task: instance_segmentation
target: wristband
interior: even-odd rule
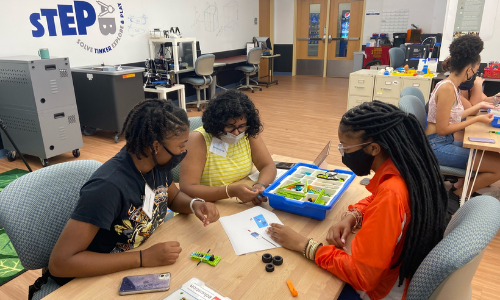
[[[200,198],[193,198],[190,203],[190,208],[193,214],[195,213],[193,207],[194,200],[195,201],[199,201],[204,202],[206,201]]]
[[[264,189],[268,187],[264,184],[259,182],[257,182],[253,184],[252,187],[254,187],[256,185],[260,185],[264,187]]]
[[[140,267],[142,267],[142,250],[140,250]]]

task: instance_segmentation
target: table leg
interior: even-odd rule
[[[478,164],[477,170],[479,170],[481,164],[485,151],[486,150],[482,150],[482,154]],[[472,184],[472,187],[474,187],[476,179],[477,179],[478,172],[476,171],[475,173],[474,180]],[[472,190],[471,192],[469,192],[468,198],[469,200],[472,194]],[[476,153],[477,155],[477,150]]]
[[[463,189],[462,194],[460,200],[460,207],[464,204],[471,177],[472,167],[473,164],[475,160],[474,151],[473,149],[470,149],[468,161],[466,171],[466,176],[465,174]],[[477,177],[477,173],[476,171],[476,175]]]
[[[181,99],[180,101],[182,106],[181,106],[186,112],[187,110],[185,100],[185,87],[183,86],[181,90],[181,95],[180,99]]]

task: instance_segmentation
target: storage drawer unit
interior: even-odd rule
[[[372,101],[373,92],[375,76],[378,71],[374,70],[359,70],[359,71],[351,73],[349,79],[349,90],[347,105],[347,110],[348,110],[364,102]]]
[[[423,93],[425,100],[426,104],[429,101],[432,78],[420,78],[410,77],[404,79],[403,84],[401,90],[405,88],[410,86],[418,88]]]

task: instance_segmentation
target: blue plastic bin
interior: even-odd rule
[[[268,197],[270,206],[277,209],[304,216],[320,220],[324,220],[334,206],[354,179],[357,176],[351,171],[336,169],[334,170],[340,175],[348,175],[348,178],[342,185],[327,205],[323,205],[305,201],[290,199],[280,195],[274,194],[273,191],[279,187],[285,179],[294,174],[300,167],[304,167],[316,170],[328,171],[324,169],[321,169],[315,165],[302,163],[297,163],[296,165],[284,174],[267,188],[263,193],[264,196]]]

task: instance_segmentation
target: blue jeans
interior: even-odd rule
[[[431,147],[433,150],[437,158],[440,165],[452,167],[462,169],[466,169],[470,150],[463,147],[463,143],[458,141],[454,141],[453,133],[445,136],[441,136],[436,133],[427,136]]]

